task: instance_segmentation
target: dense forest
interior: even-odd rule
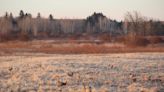
[[[90,16],[85,19],[55,19],[51,13],[48,18],[43,18],[39,12],[37,16],[38,17],[35,18],[34,19],[30,13],[25,13],[21,10],[18,17],[13,17],[12,13],[6,13],[4,16],[0,17],[0,41],[17,40],[24,40],[22,41],[37,39],[88,39],[95,39],[99,38],[108,39],[108,37],[112,37],[123,36],[130,34],[144,36],[160,36],[164,35],[164,22],[160,21],[153,20],[149,20],[145,17],[144,17],[137,12],[131,13],[128,12],[125,16],[125,20],[119,22],[119,21],[108,18],[104,15],[101,13],[94,13]]]

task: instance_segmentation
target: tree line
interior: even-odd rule
[[[62,39],[66,38],[70,38],[77,39],[90,37],[89,38],[95,39],[100,36],[114,37],[115,36],[122,36],[131,34],[136,35],[150,36],[151,35],[164,35],[164,22],[161,21],[149,20],[145,17],[144,17],[137,12],[131,13],[128,12],[125,16],[125,20],[120,22],[119,21],[108,18],[101,13],[94,13],[90,16],[85,19],[55,19],[51,13],[48,18],[43,18],[39,12],[37,16],[38,17],[35,18],[34,19],[30,13],[25,13],[21,10],[18,17],[13,17],[13,15],[11,12],[10,14],[6,12],[4,16],[0,17],[0,41],[17,40],[25,40],[23,41],[37,39],[58,38]]]

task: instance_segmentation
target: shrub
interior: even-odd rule
[[[29,41],[30,39],[29,35],[27,34],[21,34],[19,38],[19,40],[24,41]]]
[[[99,39],[106,42],[111,42],[112,41],[112,37],[108,34],[103,34],[99,36]]]
[[[116,42],[123,43],[125,42],[125,38],[127,37],[121,36],[117,36],[119,37],[115,37],[114,41]]]
[[[0,42],[6,42],[12,40],[14,40],[14,36],[13,35],[8,33],[9,34],[4,34],[0,33]]]
[[[157,36],[153,36],[155,37],[149,37],[147,38],[150,43],[152,44],[163,43],[164,41],[162,38],[163,37]]]
[[[0,42],[3,42],[8,40],[8,39],[7,35],[0,34]]]
[[[142,46],[146,46],[150,43],[149,42],[145,37],[139,36],[127,36],[125,39],[125,43],[126,45],[131,47]]]

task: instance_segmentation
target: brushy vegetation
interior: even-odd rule
[[[151,37],[147,37],[148,40],[151,44],[162,43],[164,42],[164,38],[159,36],[155,36]]]
[[[133,36],[135,37],[131,36],[127,36],[125,39],[125,44],[129,46],[135,47],[136,46],[146,46],[150,43],[149,42],[146,38],[138,36]]]

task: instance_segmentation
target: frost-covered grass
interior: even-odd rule
[[[28,92],[30,91],[35,92],[81,92],[127,92],[152,92],[163,91],[164,85],[164,53],[127,53],[125,54],[83,54],[77,55],[73,54],[67,55],[68,54],[63,55],[57,54],[14,54],[10,56],[0,56],[0,92],[12,92],[10,91],[19,92],[25,91]]]

